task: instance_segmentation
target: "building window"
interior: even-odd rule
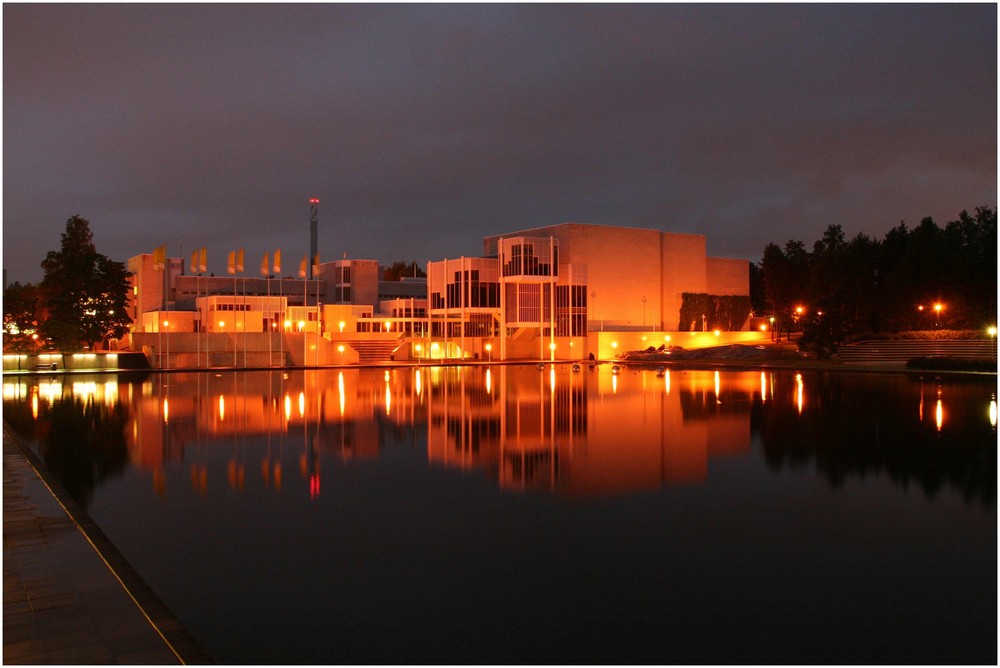
[[[554,245],[551,250],[552,256],[550,261],[548,250],[544,250],[544,257],[540,257],[535,253],[536,245],[528,243],[524,244],[512,244],[510,256],[502,268],[502,276],[558,276],[558,246]]]

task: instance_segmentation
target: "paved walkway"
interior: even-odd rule
[[[33,453],[23,450],[4,428],[3,441],[3,664],[150,664],[211,663],[211,658],[203,652],[94,524],[50,477]]]

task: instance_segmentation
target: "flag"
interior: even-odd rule
[[[190,271],[193,273],[197,273],[198,269],[198,261],[199,253],[196,248],[192,253],[191,258]]]
[[[307,275],[307,267],[308,255],[302,257],[304,258],[300,261],[299,274],[300,278],[305,278]]]
[[[313,277],[318,279],[319,269],[319,256],[318,251],[313,260]]]
[[[244,272],[244,249],[240,248],[237,253],[236,270],[239,274]]]
[[[154,270],[164,270],[166,263],[166,248],[164,244],[154,249],[153,255],[154,265]]]
[[[277,275],[279,275],[281,271],[281,252],[279,248],[274,253],[273,272]]]
[[[207,247],[203,246],[201,249],[200,253],[199,272],[203,273],[207,271]]]
[[[230,251],[228,255],[228,259],[227,272],[230,274],[235,274],[236,271],[235,266],[235,251]]]
[[[269,255],[265,251],[260,267],[260,271],[263,276],[267,276],[269,273]]]

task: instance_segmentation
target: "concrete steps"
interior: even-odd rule
[[[837,351],[838,357],[846,364],[877,364],[893,366],[904,366],[909,359],[919,357],[953,357],[983,359],[995,359],[995,340],[969,340],[931,340],[923,341],[911,340],[865,341],[850,345],[841,346]]]
[[[341,342],[352,347],[359,354],[359,363],[386,362],[391,361],[393,353],[400,344],[400,340],[354,340],[352,341]]]

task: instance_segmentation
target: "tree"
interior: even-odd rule
[[[42,300],[48,313],[48,319],[41,323],[42,333],[58,348],[72,348],[84,345],[93,348],[94,344],[125,335],[131,320],[127,314],[128,292],[128,273],[123,263],[113,261],[96,251],[88,220],[73,215],[67,222],[59,251],[50,251],[41,264],[45,274],[40,285]]]
[[[425,271],[420,268],[416,261],[408,263],[401,261],[396,261],[391,265],[383,269],[383,280],[388,281],[397,281],[407,277],[426,277]]]
[[[16,282],[4,289],[3,298],[3,316],[4,330],[3,347],[5,351],[32,352],[39,350],[44,342],[39,333],[39,324],[42,319],[38,285],[30,284],[23,285]]]

